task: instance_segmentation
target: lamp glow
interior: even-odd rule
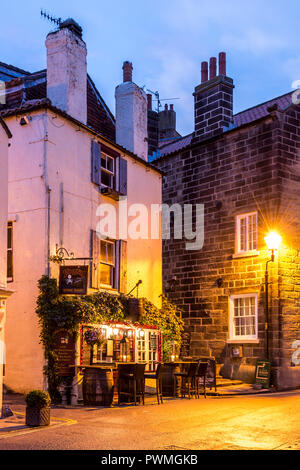
[[[267,245],[268,249],[274,251],[274,250],[278,250],[280,244],[282,240],[282,237],[278,234],[275,232],[271,232],[265,237],[265,241]]]

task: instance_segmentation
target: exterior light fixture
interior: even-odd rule
[[[271,258],[266,262],[265,279],[265,351],[266,359],[268,360],[270,359],[269,348],[269,299],[268,288],[269,284],[268,265],[270,262],[274,262],[275,258],[275,251],[278,251],[282,238],[278,233],[274,232],[270,232],[265,238],[265,240],[267,247],[271,252]]]
[[[271,232],[265,237],[265,241],[269,250],[272,251],[272,257],[271,261],[275,261],[274,260],[275,251],[277,251],[282,240],[282,237],[278,234],[275,232]]]
[[[129,359],[129,340],[127,337],[126,333],[124,332],[122,340],[120,342],[120,358],[122,362],[127,362]]]

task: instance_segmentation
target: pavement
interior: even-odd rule
[[[164,405],[157,405],[155,397],[147,397],[145,406],[114,406],[110,408],[101,407],[61,406],[51,407],[51,426],[44,428],[26,428],[24,422],[25,403],[21,395],[6,395],[5,402],[10,403],[16,417],[0,420],[0,450],[7,450],[174,450],[300,450],[300,390],[296,391],[246,395],[210,396],[205,399],[170,399],[164,400]]]

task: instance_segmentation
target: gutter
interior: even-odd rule
[[[45,187],[45,199],[47,211],[46,220],[46,273],[50,278],[50,220],[51,198],[51,190],[49,186],[48,178],[47,155],[48,130],[47,121],[48,116],[47,115],[47,109],[44,115],[44,128],[43,151],[43,173],[42,177],[44,181]]]

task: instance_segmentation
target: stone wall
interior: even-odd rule
[[[165,173],[163,188],[163,203],[201,203],[205,205],[204,247],[198,251],[185,251],[185,240],[165,240],[163,248],[163,270],[164,288],[171,300],[178,304],[182,310],[187,330],[191,332],[191,352],[192,356],[215,355],[219,363],[225,364],[224,375],[238,377],[237,372],[252,365],[252,376],[256,359],[265,357],[265,314],[264,279],[265,265],[269,255],[263,238],[270,229],[276,228],[281,234],[290,253],[287,260],[283,247],[273,263],[269,263],[270,286],[269,291],[270,313],[270,349],[274,367],[282,367],[282,357],[290,357],[292,339],[300,339],[299,316],[299,238],[300,230],[296,215],[299,211],[299,174],[295,178],[295,168],[299,170],[298,136],[299,116],[292,108],[287,114],[272,113],[269,118],[205,141],[190,148],[158,160],[157,164]],[[258,343],[242,343],[242,359],[230,359],[229,328],[229,295],[245,293],[258,293]],[[256,256],[246,257],[235,257],[235,216],[254,211],[258,211],[258,252]],[[296,219],[289,225],[294,241],[294,246],[289,245],[290,241],[285,239],[287,216]],[[175,275],[177,280],[175,285],[170,282]],[[222,279],[220,288],[217,279]]]

